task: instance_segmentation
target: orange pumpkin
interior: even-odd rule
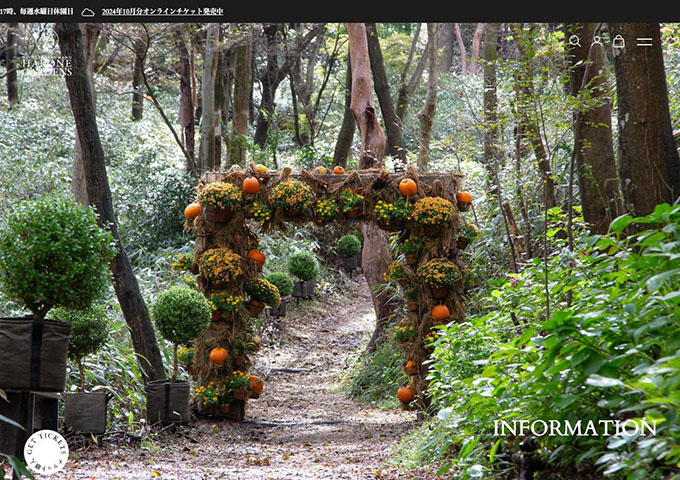
[[[202,209],[199,203],[192,203],[188,205],[187,206],[184,211],[184,215],[186,219],[190,219],[197,216],[201,214]]]
[[[399,401],[405,404],[411,403],[415,398],[416,393],[413,387],[409,386],[401,386],[397,391],[397,397]]]
[[[260,188],[260,184],[259,180],[255,177],[249,177],[243,180],[242,188],[243,192],[247,194],[254,194],[258,192]]]
[[[227,350],[221,347],[217,347],[212,349],[210,353],[210,359],[215,365],[222,366],[227,358]]]
[[[432,308],[431,315],[434,319],[439,320],[443,320],[448,318],[450,314],[450,312],[447,306],[445,305],[437,305]]]
[[[251,388],[257,393],[261,393],[263,389],[264,385],[264,381],[262,378],[249,374],[248,373],[249,380],[250,378]]]
[[[342,166],[338,165],[334,167],[333,172],[335,174],[336,174],[340,175],[345,173],[345,169]]]
[[[404,178],[399,184],[399,190],[403,195],[407,196],[415,194],[417,191],[417,185],[414,180],[408,178]]]
[[[405,366],[406,370],[411,370],[417,367],[417,363],[415,361],[411,360],[410,360],[406,362]]]
[[[250,250],[248,253],[247,257],[257,262],[260,266],[264,265],[266,259],[265,255],[261,252],[257,250]]]
[[[460,203],[471,203],[473,199],[471,194],[469,192],[461,191],[456,194],[457,201]]]

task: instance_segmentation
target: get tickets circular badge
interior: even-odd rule
[[[65,439],[57,432],[50,430],[40,430],[31,435],[28,439],[24,447],[24,455],[27,467],[34,473],[49,475],[60,471],[65,465],[68,459],[69,451],[68,445]]]

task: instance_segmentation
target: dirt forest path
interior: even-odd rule
[[[385,411],[347,398],[337,389],[345,363],[361,352],[374,325],[370,293],[362,277],[355,277],[344,294],[321,302],[309,302],[285,318],[281,344],[264,348],[254,356],[251,372],[265,379],[265,389],[259,399],[249,401],[246,423],[199,420],[186,432],[194,441],[173,433],[164,434],[141,449],[118,447],[113,444],[87,451],[74,452],[67,467],[58,477],[66,479],[161,479],[184,480],[223,479],[227,480],[358,479],[362,480],[421,479],[433,478],[423,473],[400,472],[384,463],[391,457],[391,450],[401,437],[416,426],[415,413],[398,410]]]

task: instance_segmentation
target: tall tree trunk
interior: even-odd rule
[[[471,51],[471,59],[468,71],[469,74],[473,75],[477,73],[479,68],[478,63],[480,49],[483,33],[485,27],[485,23],[478,23],[475,31],[473,37]]]
[[[405,163],[406,161],[406,153],[402,136],[401,127],[401,123],[396,115],[393,103],[389,84],[385,70],[376,24],[374,23],[366,23],[367,38],[367,42],[372,73],[376,92],[379,102],[386,130],[388,151],[389,154]]]
[[[324,30],[324,24],[316,24],[303,36],[297,39],[292,47],[288,49],[284,63],[279,67],[277,51],[282,47],[278,44],[282,41],[278,38],[278,32],[282,30],[282,24],[266,24],[264,30],[266,40],[267,62],[264,72],[260,79],[262,86],[262,94],[254,138],[254,142],[262,147],[266,146],[269,122],[274,110],[275,105],[274,101],[277,88],[289,73],[299,58],[305,47],[310,44],[313,39]]]
[[[133,120],[141,120],[143,117],[143,108],[144,96],[143,92],[144,86],[143,78],[144,58],[146,54],[146,45],[144,40],[140,38],[135,40],[134,49],[133,76],[133,81],[132,85],[133,89],[132,108],[132,116]]]
[[[575,115],[575,140],[574,151],[582,210],[585,222],[590,225],[594,233],[605,234],[611,221],[622,213],[622,209],[611,128],[611,114],[606,59],[604,49],[596,45],[591,48],[591,40],[595,35],[598,24],[592,23],[568,24],[567,29],[568,35],[576,34],[583,40],[581,46],[568,44],[570,67],[570,94],[577,98],[577,111]]]
[[[524,261],[533,257],[531,240],[532,236],[531,232],[532,226],[529,216],[524,194],[524,188],[525,180],[522,174],[522,161],[524,148],[523,143],[523,134],[521,130],[521,124],[516,125],[515,146],[515,189],[524,228],[524,232],[523,236],[524,242],[523,250],[525,254]]]
[[[365,27],[363,23],[348,23],[347,28],[349,39],[350,58],[352,73],[352,92],[351,109],[361,137],[361,150],[359,164],[360,168],[375,168],[382,164],[386,143],[385,137],[379,122],[372,95],[370,64]]]
[[[84,32],[83,40],[85,64],[85,69],[94,107],[96,112],[96,92],[94,86],[94,66],[95,50],[100,31],[99,25],[91,23],[83,24]],[[84,205],[89,205],[90,201],[88,196],[87,183],[84,170],[82,150],[79,138],[76,138],[74,148],[74,156],[72,164],[72,171],[71,190],[76,200]]]
[[[543,192],[542,196],[545,200],[545,207],[549,209],[556,206],[555,189],[552,168],[550,164],[545,146],[537,123],[534,100],[533,67],[533,54],[532,49],[536,47],[533,42],[534,38],[535,26],[531,25],[528,32],[523,32],[523,25],[514,25],[513,32],[520,58],[520,67],[515,79],[519,96],[517,103],[521,130],[532,146],[536,159],[543,186]]]
[[[17,35],[19,24],[17,23],[10,23],[7,33],[7,41],[5,49],[6,61],[5,63],[7,71],[6,77],[7,93],[10,110],[19,103],[17,73],[17,58],[18,54],[17,45]]]
[[[427,170],[429,165],[429,156],[431,135],[435,109],[437,92],[437,41],[439,25],[434,23],[428,23],[427,27],[428,31],[428,43],[429,47],[428,56],[428,88],[424,106],[418,114],[420,122],[420,129],[417,159],[417,166],[422,171]]]
[[[298,102],[298,95],[297,91],[295,87],[295,82],[292,75],[289,75],[289,81],[291,93],[291,101],[293,110],[294,132],[294,141],[298,146],[302,146],[306,145],[306,143],[301,132],[300,127],[299,117]]]
[[[221,165],[222,151],[223,126],[226,125],[226,118],[225,111],[227,98],[225,88],[224,63],[224,54],[223,50],[218,48],[216,55],[217,59],[216,63],[217,65],[215,81],[214,97],[215,113],[214,145],[215,151],[214,159],[215,159],[214,169],[219,170]]]
[[[468,67],[467,54],[465,44],[463,40],[459,24],[455,22],[455,26],[454,30],[460,53],[461,59],[461,73],[465,75],[466,73],[467,75]]]
[[[350,107],[361,136],[361,146],[359,164],[359,169],[377,168],[382,165],[386,141],[378,120],[373,100],[372,93],[370,64],[365,26],[361,23],[347,23],[346,27],[349,37],[349,45],[352,87]],[[383,276],[392,260],[387,233],[372,223],[363,223],[362,228],[364,239],[362,268],[371,293],[376,315],[376,327],[367,347],[368,351],[373,351],[378,343],[381,343],[384,338],[386,324],[395,307],[389,302],[389,295],[376,292],[376,287],[384,282]]]
[[[179,53],[180,101],[180,121],[182,128],[182,140],[189,157],[185,159],[185,166],[186,172],[195,176],[199,175],[195,163],[195,122],[191,80],[192,73],[190,56],[182,30],[175,31],[175,44]]]
[[[456,34],[456,24],[452,23],[443,23],[441,27],[438,46],[439,50],[439,59],[438,70],[441,72],[449,72],[453,64],[453,45]]]
[[[627,43],[624,52],[614,48],[614,61],[617,90],[619,136],[619,174],[626,208],[635,216],[650,214],[657,204],[666,202],[673,203],[680,194],[680,161],[674,140],[669,112],[668,94],[659,25],[654,23],[609,23],[611,38],[621,34]],[[638,38],[651,38],[651,47],[636,46],[631,42]]]
[[[251,67],[252,45],[250,39],[235,48],[235,74],[233,108],[234,112],[234,116],[232,124],[233,129],[231,150],[230,155],[230,163],[244,166],[246,161],[246,150],[245,139],[248,132],[249,110],[252,82]]]
[[[112,202],[105,164],[104,153],[99,136],[91,87],[87,74],[83,36],[80,25],[76,23],[56,23],[56,29],[62,54],[72,59],[72,74],[65,77],[78,138],[82,147],[83,163],[90,203],[95,207],[100,225],[111,230],[117,244],[118,252],[111,264],[114,280],[114,286],[120,305],[129,328],[134,348],[138,356],[145,381],[156,379],[165,378],[162,359],[148,311],[141,295],[137,281],[119,237]]]
[[[215,87],[218,61],[217,57],[218,53],[217,50],[219,38],[219,24],[211,24],[207,30],[207,36],[205,44],[205,52],[203,62],[203,71],[201,85],[201,105],[200,138],[198,164],[200,172],[215,170],[216,158],[215,133],[215,127],[217,120],[217,112],[215,106]]]
[[[320,87],[319,93],[317,97],[317,101],[313,101],[312,96],[314,92],[315,69],[320,55],[321,46],[324,42],[326,36],[322,33],[315,38],[311,45],[307,60],[306,67],[303,74],[302,63],[300,56],[291,61],[291,69],[289,75],[291,86],[293,101],[298,100],[298,105],[294,104],[294,109],[300,107],[306,118],[309,134],[307,135],[300,133],[298,117],[297,112],[295,115],[296,129],[296,140],[299,145],[308,144],[313,145],[316,134],[316,119],[320,97],[324,90],[337,53],[337,38],[336,41],[336,50],[328,58],[327,64],[324,69],[324,80]]]
[[[484,164],[487,176],[486,185],[489,196],[494,200],[497,194],[495,181],[496,163],[498,158],[496,141],[498,128],[497,121],[497,80],[496,71],[497,49],[497,41],[500,24],[496,23],[489,23],[484,31],[483,58],[484,93],[483,97],[484,107]]]
[[[351,109],[351,102],[352,94],[351,87],[352,81],[350,60],[348,60],[345,82],[345,96],[343,120],[341,126],[336,142],[333,159],[333,164],[346,167],[348,157],[349,157],[354,137],[355,125],[355,121]]]
[[[225,99],[223,116],[224,122],[222,133],[222,140],[224,143],[224,152],[222,164],[227,168],[233,164],[231,159],[232,149],[231,135],[227,126],[234,116],[233,107],[233,89],[235,73],[234,72],[234,61],[235,51],[233,46],[224,53],[224,59],[223,70]]]
[[[421,24],[419,23],[412,43],[409,55],[409,59],[402,72],[396,110],[396,114],[402,126],[406,117],[409,103],[420,81],[422,74],[427,63],[429,40],[424,52],[420,57],[409,80],[406,81],[408,71],[417,45],[417,41],[421,28]]]
[[[275,98],[276,92],[281,81],[285,78],[285,74],[280,71],[279,62],[277,52],[280,47],[281,39],[278,37],[283,28],[282,24],[273,23],[265,25],[264,29],[265,43],[267,62],[263,73],[260,78],[261,88],[261,94],[260,111],[258,115],[254,137],[254,143],[265,149],[267,142],[269,124],[275,108]]]

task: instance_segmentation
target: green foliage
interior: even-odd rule
[[[43,317],[54,306],[77,308],[86,307],[101,294],[110,282],[109,263],[116,251],[111,232],[99,228],[94,211],[81,205],[68,196],[56,194],[45,194],[34,200],[22,202],[16,206],[0,230],[0,279],[4,293],[11,299],[21,302],[37,317]]]
[[[299,165],[303,168],[310,169],[316,166],[332,167],[333,157],[332,152],[325,151],[326,149],[317,145],[306,145],[297,151]]]
[[[287,266],[290,273],[301,280],[308,281],[314,280],[317,276],[319,272],[319,264],[317,259],[311,252],[301,251],[293,254],[289,257]]]
[[[188,174],[181,172],[165,173],[156,186],[148,180],[148,173],[141,176],[143,183],[139,188],[136,198],[130,199],[133,203],[130,207],[129,213],[121,223],[121,236],[125,241],[125,245],[133,249],[142,248],[149,250],[174,246],[180,246],[189,239],[183,230],[184,220],[183,212],[186,205],[192,202],[194,198],[195,178]],[[155,187],[150,189],[150,183]]]
[[[69,359],[73,361],[78,362],[85,357],[98,352],[108,339],[110,327],[106,307],[102,305],[93,305],[87,308],[79,310],[60,308],[56,308],[52,310],[51,317],[56,320],[67,322],[72,325],[72,330],[68,353]]]
[[[369,356],[359,356],[351,363],[342,380],[342,387],[345,394],[350,397],[387,409],[399,407],[399,402],[396,396],[397,389],[409,380],[403,369],[404,358],[402,351],[395,340],[388,340],[378,345],[374,353]]]
[[[280,271],[276,271],[266,276],[265,279],[277,287],[281,296],[287,296],[291,294],[293,290],[294,285],[293,281],[287,273]]]
[[[435,347],[430,375],[432,402],[443,428],[433,429],[440,458],[444,458],[452,445],[460,447],[457,457],[447,463],[467,471],[466,479],[481,473],[487,478],[511,466],[509,452],[517,449],[514,438],[494,436],[494,420],[594,421],[631,419],[656,425],[656,436],[618,435],[540,437],[541,446],[547,450],[549,460],[564,467],[597,470],[613,478],[640,479],[676,479],[680,450],[680,420],[677,415],[680,398],[680,247],[680,206],[663,204],[645,218],[620,217],[612,222],[609,236],[581,235],[574,253],[565,248],[550,257],[547,271],[539,260],[482,299],[488,313],[470,317],[466,323],[443,326]],[[547,312],[544,280],[546,275],[550,294],[551,316],[545,321]],[[496,445],[494,460],[490,461],[485,445]]]
[[[357,254],[358,254],[361,249],[361,242],[356,236],[352,234],[347,234],[349,235],[344,235],[338,239],[336,248],[339,254],[343,257],[352,257]]]
[[[159,294],[152,311],[154,320],[159,331],[164,338],[177,345],[190,345],[196,337],[200,335],[209,325],[212,310],[208,301],[201,293],[185,287],[175,286],[167,289]]]

